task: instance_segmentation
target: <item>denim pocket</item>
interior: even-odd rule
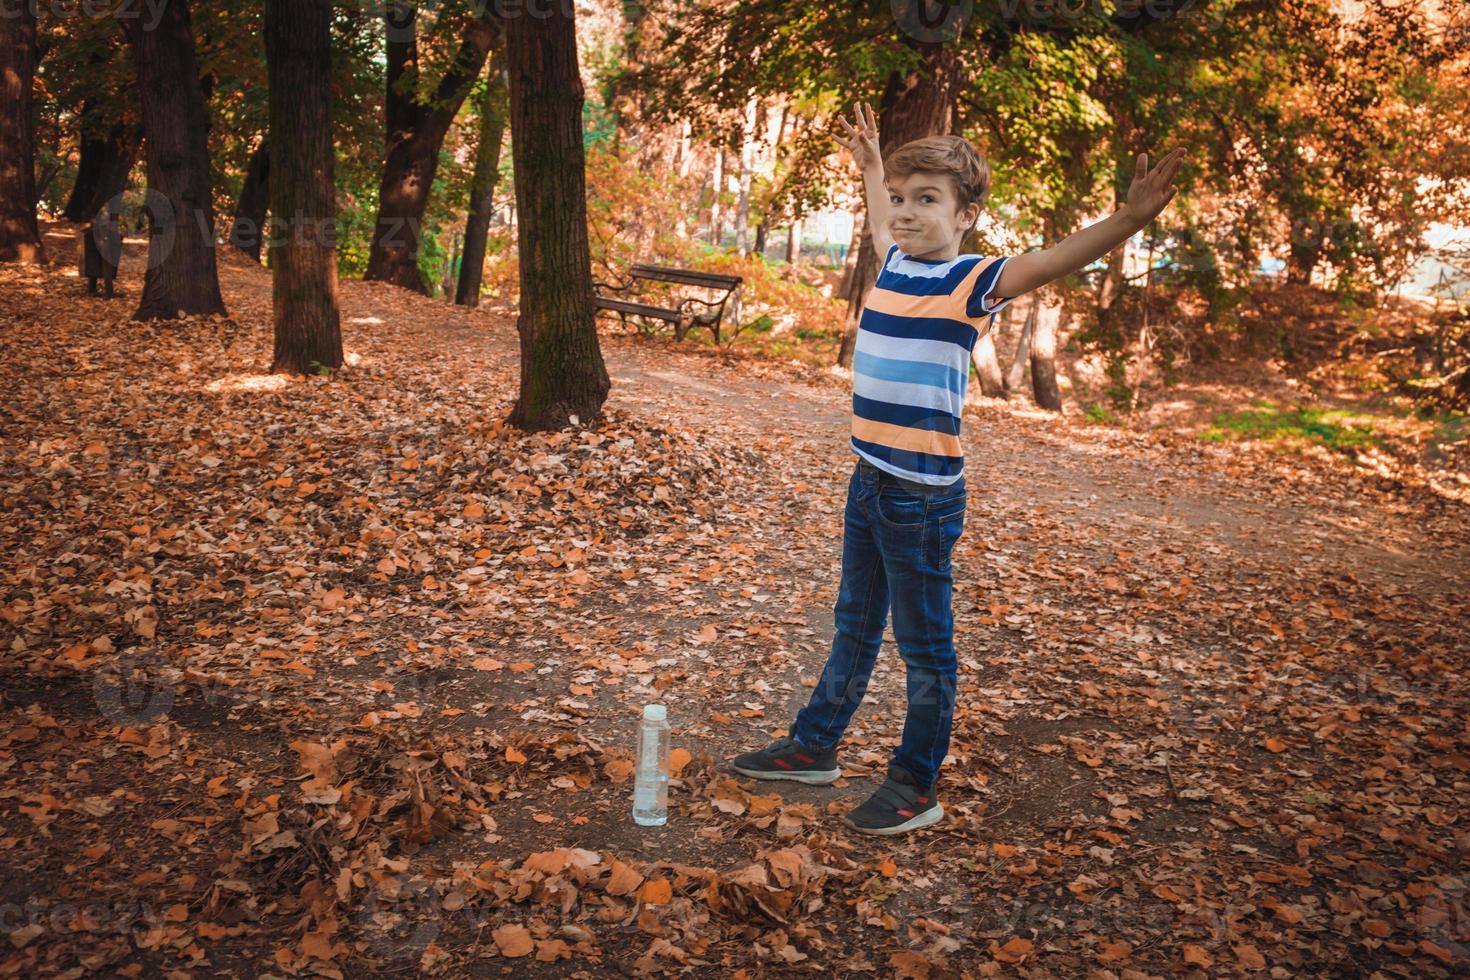
[[[926,532],[929,559],[932,565],[940,571],[947,572],[950,568],[953,549],[964,530],[965,498],[961,494],[934,505]]]
[[[925,524],[927,505],[925,498],[898,487],[884,487],[879,490],[876,502],[877,514],[883,522],[894,527],[919,528]]]

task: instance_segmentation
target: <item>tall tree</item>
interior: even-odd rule
[[[120,19],[132,47],[140,91],[149,188],[150,248],[142,298],[134,320],[173,319],[181,315],[224,313],[225,309],[219,286],[214,245],[214,217],[208,143],[209,120],[200,86],[190,13],[186,0],[163,0],[155,24],[138,17]]]
[[[33,262],[41,256],[41,242],[36,213],[34,126],[32,114],[33,82],[37,52],[35,7],[29,3],[20,3],[0,14],[0,132],[5,133],[0,139],[0,262]]]
[[[499,30],[490,16],[495,4],[479,3],[465,27],[458,50],[433,94],[425,99],[419,92],[418,4],[404,0],[389,0],[384,11],[387,59],[387,150],[379,192],[379,209],[365,279],[388,282],[425,294],[429,291],[418,266],[422,222],[439,163],[439,150],[459,109],[481,71]],[[525,10],[508,20],[535,19]]]
[[[141,143],[141,129],[135,121],[109,119],[92,100],[83,105],[77,177],[62,216],[73,223],[90,221],[109,200],[125,190],[129,174],[136,160]]]
[[[271,194],[269,181],[271,154],[269,137],[264,137],[251,155],[238,200],[229,238],[229,244],[258,262],[260,257],[265,222]]]
[[[518,16],[505,18],[515,188],[517,201],[521,303],[518,324],[521,355],[520,392],[508,421],[519,428],[534,430],[561,428],[575,418],[584,423],[598,417],[611,385],[596,337],[587,226],[582,110],[584,91],[578,66],[574,11],[571,5],[554,5],[547,17]]]
[[[495,188],[498,182],[502,140],[508,113],[508,93],[504,65],[504,48],[503,44],[492,57],[479,109],[479,131],[461,264],[455,299],[456,304],[472,307],[478,306]]]
[[[341,367],[343,357],[336,289],[334,150],[332,135],[331,0],[265,0],[265,29],[270,95],[270,208],[273,218],[272,257],[275,342],[272,372],[302,374]]]

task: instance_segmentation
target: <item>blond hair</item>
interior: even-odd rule
[[[983,205],[990,187],[991,175],[987,163],[968,141],[956,136],[948,135],[922,138],[908,142],[892,153],[885,164],[885,175],[905,177],[915,173],[931,173],[949,176],[953,181],[960,211],[973,202]]]

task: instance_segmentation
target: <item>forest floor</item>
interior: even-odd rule
[[[1470,508],[1425,489],[1324,460],[1115,429],[978,400],[965,420],[969,512],[954,564],[960,699],[940,790],[946,821],[900,840],[853,835],[838,818],[875,788],[903,723],[903,665],[889,637],[868,697],[842,747],[843,779],[832,788],[757,783],[728,773],[725,760],[782,732],[814,683],[830,642],[850,453],[846,381],[826,373],[616,333],[601,339],[613,385],[604,418],[581,429],[527,436],[501,424],[517,392],[518,352],[513,309],[462,310],[378,284],[340,284],[348,367],[333,379],[287,380],[265,374],[271,355],[270,274],[227,257],[220,271],[230,318],[132,324],[141,278],[125,275],[119,301],[90,298],[67,268],[2,269],[4,573],[0,631],[0,975],[504,975],[873,973],[888,976],[1457,976],[1470,969],[1470,675]],[[651,700],[670,704],[676,771],[665,828],[636,828],[628,814],[637,712]]]

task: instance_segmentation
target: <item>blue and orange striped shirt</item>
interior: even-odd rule
[[[959,435],[973,346],[984,330],[986,319],[1012,301],[990,295],[1008,258],[988,258],[968,253],[946,261],[918,260],[904,253],[892,244],[860,318],[853,363],[852,447],[857,454],[881,469],[913,482],[941,486],[952,484],[962,475],[964,462]]]

